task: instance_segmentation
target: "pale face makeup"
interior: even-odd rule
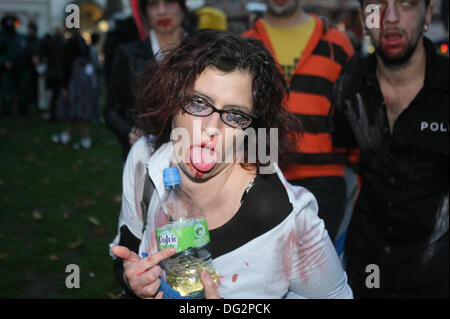
[[[151,29],[155,30],[156,33],[164,34],[168,34],[172,33],[180,28],[184,17],[184,14],[178,2],[179,1],[167,0],[149,0],[147,7],[147,15],[150,20]]]

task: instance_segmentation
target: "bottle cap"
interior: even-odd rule
[[[165,187],[170,187],[181,184],[181,177],[177,167],[170,167],[163,170],[163,176]]]

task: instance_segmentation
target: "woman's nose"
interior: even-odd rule
[[[204,119],[202,127],[204,132],[209,136],[219,135],[221,133],[221,129],[223,125],[223,123],[221,119],[220,114],[216,112],[214,112],[209,116],[205,118]]]
[[[164,14],[166,11],[166,4],[164,0],[160,1],[159,0],[157,12],[160,14]]]

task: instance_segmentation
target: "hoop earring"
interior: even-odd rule
[[[428,25],[424,25],[424,32],[427,32],[429,27]]]

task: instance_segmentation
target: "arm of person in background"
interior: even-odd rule
[[[134,126],[133,126],[128,135],[128,140],[131,146],[132,145],[137,141],[138,139],[144,135],[144,133],[143,131],[139,129]]]
[[[357,175],[358,187],[354,197],[354,202],[357,199],[362,182],[362,178],[360,172],[360,150],[357,143],[349,122],[346,116],[345,108],[348,101],[347,96],[353,93],[349,93],[349,88],[351,85],[351,71],[356,65],[358,61],[355,58],[345,65],[340,77],[334,86],[333,95],[332,114],[333,112],[333,130],[332,139],[334,151],[338,153],[346,153],[348,158],[347,165]]]
[[[131,77],[131,65],[125,49],[125,45],[121,45],[117,49],[111,71],[107,93],[106,105],[104,113],[105,122],[109,128],[113,131],[120,143],[129,143],[129,136],[128,136],[132,129],[132,123],[126,116],[126,111],[123,109],[129,109],[129,105],[122,105],[125,103],[132,103],[132,96],[129,94]]]

